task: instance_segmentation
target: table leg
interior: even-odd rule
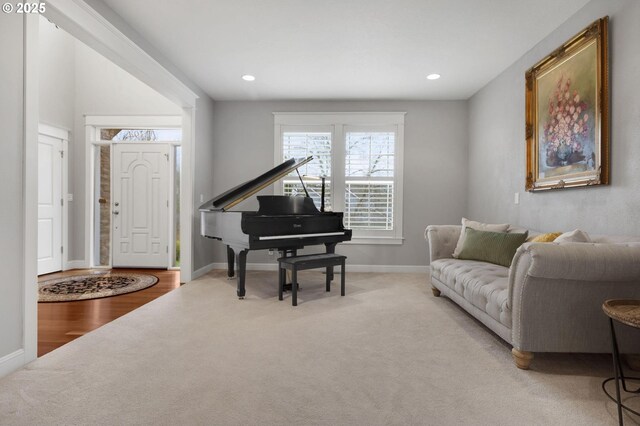
[[[616,397],[618,417],[619,421],[619,425],[623,425],[622,405],[620,391],[620,384],[619,382],[621,374],[621,370],[619,356],[618,348],[613,319],[609,318],[610,325],[612,344],[612,350],[614,371],[615,377]]]

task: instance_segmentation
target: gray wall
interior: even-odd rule
[[[40,15],[39,24],[39,59],[40,63],[39,82],[39,119],[41,123],[49,124],[66,129],[70,131],[74,129],[75,109],[74,97],[75,93],[75,39],[62,30],[57,28],[45,18]]]
[[[427,224],[442,224],[458,222],[466,210],[467,188],[467,103],[463,101],[411,101],[329,102],[276,101],[272,102],[241,101],[224,101],[215,103],[213,118],[213,135],[214,153],[212,189],[211,194],[216,195],[273,167],[274,159],[274,131],[273,112],[295,112],[402,111],[407,112],[405,119],[403,231],[405,239],[404,245],[340,245],[338,251],[349,256],[349,264],[372,265],[425,265],[426,249],[423,233]],[[265,251],[250,252],[247,262],[274,262],[275,258],[267,255]],[[216,262],[227,261],[221,244],[216,244]],[[240,204],[239,209],[246,210],[255,209],[255,198]]]
[[[638,49],[640,38],[640,2],[633,0],[593,0],[469,100],[469,218],[498,223],[509,222],[545,231],[563,231],[580,228],[590,233],[640,234],[640,164],[638,160],[640,156],[640,55]],[[569,189],[554,192],[528,193],[524,191],[525,169],[525,145],[524,122],[525,113],[524,74],[526,70],[593,21],[606,15],[610,16],[611,134],[611,186]],[[514,192],[520,192],[520,205],[514,204]]]
[[[0,214],[0,268],[3,272],[3,277],[0,283],[0,311],[2,319],[0,323],[0,358],[23,347],[23,307],[24,281],[23,277],[24,257],[24,213],[22,192],[23,180],[23,109],[24,105],[23,94],[23,20],[21,15],[1,13],[0,18],[0,50],[2,57],[0,64],[0,129],[2,129],[0,165],[0,199],[4,201]]]

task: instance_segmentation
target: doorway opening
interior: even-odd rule
[[[182,154],[182,138],[181,117],[96,117],[86,117],[87,127],[87,139],[90,143],[89,156],[92,185],[88,185],[91,215],[92,221],[90,267],[145,267],[178,269],[180,265],[180,185]]]

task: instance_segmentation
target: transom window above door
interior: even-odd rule
[[[170,141],[181,141],[182,137],[182,130],[180,129],[165,128],[153,129],[129,129],[107,128],[100,128],[100,140],[109,141],[135,141],[139,142],[148,141],[161,141],[165,142]]]

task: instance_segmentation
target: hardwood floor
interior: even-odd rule
[[[106,298],[66,302],[38,303],[38,356],[41,356],[131,311],[179,287],[179,271],[169,270],[129,269],[113,269],[112,272],[133,272],[150,274],[158,277],[159,281],[154,286],[135,292]],[[83,275],[93,270],[72,270],[64,272],[50,274],[39,277],[39,281],[73,275]]]

